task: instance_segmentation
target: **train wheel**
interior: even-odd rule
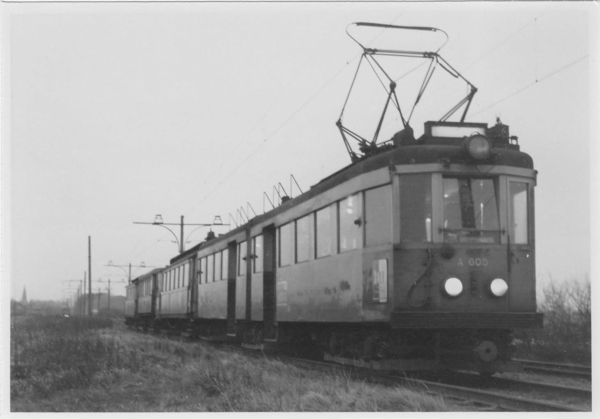
[[[377,356],[375,355],[376,349],[376,342],[374,337],[373,336],[369,336],[369,337],[365,339],[363,349],[363,358],[368,360],[373,359]]]
[[[341,342],[339,337],[337,333],[333,332],[330,337],[329,348],[330,354],[334,356],[339,354],[340,351],[341,353]]]

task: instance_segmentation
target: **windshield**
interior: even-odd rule
[[[444,204],[443,213],[443,220],[444,242],[463,242],[500,243],[499,219],[496,195],[496,185],[494,179],[486,178],[452,177],[443,177]]]

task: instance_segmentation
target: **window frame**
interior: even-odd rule
[[[247,254],[247,248],[248,244],[246,239],[237,244],[237,263],[236,276],[245,276],[247,273],[247,260],[246,262]],[[245,252],[242,252],[242,245],[243,245]],[[244,271],[242,274],[242,266],[244,266]],[[244,253],[244,255],[241,254]]]
[[[226,280],[228,279],[229,269],[229,256],[228,249],[225,249],[221,251],[221,276],[220,280]]]
[[[363,190],[363,211],[362,216],[364,228],[363,229],[363,247],[372,247],[392,244],[394,239],[394,204],[393,183],[388,183]],[[367,192],[373,191],[377,189],[382,190],[386,187],[389,194],[389,240],[383,243],[369,244],[367,241],[367,234],[369,230],[369,223],[367,209]]]
[[[294,262],[294,252],[295,254],[293,234],[294,229],[293,220],[282,225],[277,228],[278,250],[278,256],[277,267],[285,267],[292,266]],[[287,237],[287,244],[288,248],[285,253],[287,258],[287,264],[282,264],[282,256],[284,253],[282,250],[282,243],[284,243],[282,236],[282,229],[286,227],[289,232],[289,237]]]
[[[252,237],[252,273],[263,273],[264,244],[264,238],[262,233]],[[260,247],[262,251],[262,255],[257,255],[256,250],[256,242],[259,237],[261,242]],[[257,270],[257,262],[258,261],[259,267]]]
[[[361,249],[364,243],[364,227],[363,200],[363,191],[359,191],[346,196],[336,202],[337,234],[337,253],[339,254]],[[357,240],[356,246],[351,248],[342,249],[342,203],[348,200],[351,197],[356,197],[356,203],[355,207],[358,213],[357,216],[350,225],[351,230],[355,225],[360,229],[356,236]],[[359,225],[355,224],[358,219]]]
[[[534,245],[535,236],[534,235],[534,219],[533,219],[535,212],[534,188],[535,184],[531,178],[512,176],[508,175],[506,178],[506,220],[507,224],[506,228],[507,234],[507,240],[510,240],[510,245],[515,245],[526,248],[529,248]],[[527,188],[526,199],[527,199],[526,206],[527,216],[526,214],[527,228],[527,243],[519,243],[514,240],[513,235],[514,232],[511,225],[513,220],[511,196],[510,185],[511,187],[511,183],[521,183],[526,184]]]
[[[313,213],[312,212],[294,220],[294,236],[293,240],[294,242],[294,246],[293,259],[294,263],[303,263],[311,260],[311,236],[310,232],[311,222],[311,217]],[[306,254],[305,259],[299,259],[299,253],[298,251],[300,247],[298,241],[299,236],[298,231],[298,222],[302,220],[306,220],[306,239],[305,243],[306,249]]]
[[[331,203],[315,211],[314,212],[314,259],[320,259],[325,258],[336,254],[335,250],[336,246],[336,239],[332,233],[333,229],[333,223],[337,223],[334,216],[333,218],[331,214],[333,210],[337,213],[337,203]],[[327,236],[329,240],[329,248],[327,254],[319,255],[319,234],[320,230],[318,224],[319,219],[318,214],[324,211],[328,211],[328,221],[326,231]]]

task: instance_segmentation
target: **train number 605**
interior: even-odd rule
[[[487,258],[469,258],[468,261],[469,266],[486,266],[488,265],[488,261]]]

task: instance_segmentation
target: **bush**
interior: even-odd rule
[[[542,289],[538,304],[538,311],[544,312],[544,329],[532,330],[520,330],[515,333],[517,348],[521,355],[527,357],[544,361],[557,362],[570,362],[591,365],[591,282],[588,275],[583,278],[561,283],[551,282]]]

